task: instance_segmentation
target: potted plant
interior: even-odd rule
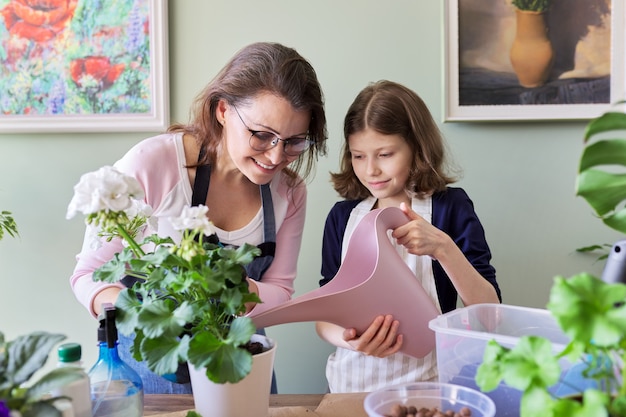
[[[523,336],[513,348],[504,348],[494,341],[488,343],[484,353],[484,360],[476,373],[476,384],[484,391],[491,391],[503,380],[509,385],[522,391],[521,417],[540,416],[564,417],[569,416],[599,416],[626,417],[626,383],[624,363],[626,359],[626,285],[622,282],[607,282],[588,273],[580,273],[568,279],[556,276],[547,307],[563,331],[571,339],[565,349],[555,355],[552,344],[543,337]],[[626,139],[613,138],[603,139],[604,134],[626,129],[626,113],[610,111],[588,123],[584,137],[585,146],[580,162],[576,186],[576,194],[583,197],[607,226],[626,233],[626,210],[622,207],[626,199],[626,174],[617,172],[614,166],[626,166]],[[554,398],[549,390],[561,377],[560,358],[585,367],[582,375],[586,380],[586,387],[576,394],[562,398]]]
[[[32,381],[33,375],[41,369],[45,363],[52,348],[67,336],[45,332],[34,332],[20,336],[12,341],[5,341],[4,333],[0,332],[0,417],[18,416],[27,417],[43,416],[56,417],[62,417],[62,412],[53,405],[63,397],[52,396],[51,392],[83,377],[82,373],[79,369],[69,367],[57,368],[43,375],[39,379]],[[12,232],[16,231],[15,227],[11,227]]]
[[[118,330],[127,335],[135,333],[133,355],[137,360],[144,361],[151,370],[160,375],[174,373],[180,362],[188,362],[190,370],[201,369],[208,379],[217,384],[238,383],[251,373],[253,361],[251,348],[266,351],[269,346],[260,346],[259,342],[250,343],[256,328],[250,318],[245,316],[246,303],[261,301],[256,294],[249,291],[244,268],[260,251],[257,247],[245,244],[238,248],[224,247],[212,239],[214,232],[205,206],[186,207],[180,217],[170,219],[174,228],[181,232],[181,239],[178,243],[158,235],[149,214],[151,209],[143,203],[143,191],[136,179],[121,173],[112,167],[104,167],[97,171],[85,174],[74,188],[75,194],[68,208],[68,219],[80,212],[86,216],[86,223],[97,230],[97,239],[123,239],[126,244],[123,250],[93,273],[94,280],[114,283],[129,275],[137,279],[133,286],[121,291],[116,303]],[[273,357],[269,369],[266,409],[269,403],[269,387]]]

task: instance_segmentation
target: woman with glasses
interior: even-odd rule
[[[117,169],[136,178],[144,188],[146,201],[153,209],[153,215],[158,221],[158,233],[176,239],[180,234],[171,228],[168,218],[179,215],[184,206],[204,204],[209,208],[208,215],[222,244],[237,246],[247,243],[260,246],[261,254],[247,268],[250,290],[258,294],[263,303],[249,306],[249,310],[262,311],[289,300],[294,292],[293,286],[305,219],[306,199],[306,180],[312,172],[317,158],[326,153],[327,132],[323,96],[316,74],[309,62],[293,49],[276,43],[254,43],[239,50],[195,99],[189,123],[171,125],[165,133],[143,140],[127,152],[115,165]],[[80,302],[96,317],[103,302],[114,303],[121,289],[119,285],[92,282],[92,272],[122,249],[120,241],[114,240],[95,250],[86,243],[77,258],[77,264],[70,280],[73,291]],[[127,352],[133,341],[120,337],[120,352],[124,360],[137,368],[143,379],[145,393],[189,393],[191,388],[181,366],[181,373],[166,379],[150,372],[144,364],[135,362]]]

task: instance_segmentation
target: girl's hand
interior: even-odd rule
[[[365,332],[358,336],[355,328],[345,329],[343,333],[343,339],[355,350],[367,355],[382,358],[397,353],[402,346],[403,338],[402,334],[397,334],[399,322],[390,315],[384,316],[377,316]]]
[[[438,258],[437,254],[445,250],[446,245],[453,243],[449,236],[440,230],[433,226],[405,204],[401,202],[400,208],[409,219],[408,223],[393,230],[392,237],[396,239],[398,243],[402,245],[407,249],[409,253],[420,256],[427,255],[435,259]]]

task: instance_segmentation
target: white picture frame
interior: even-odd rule
[[[38,26],[17,15],[11,16],[11,0],[0,0],[0,9],[5,10],[4,19],[0,18],[0,48],[5,54],[0,54],[0,107],[0,133],[107,132],[153,132],[165,130],[169,123],[168,37],[167,0],[124,0],[116,2],[113,8],[111,2],[99,2],[102,10],[95,10],[92,0],[78,0],[62,19],[53,25]]]
[[[604,62],[604,69],[610,66],[608,77],[596,82],[608,84],[609,92],[605,100],[584,102],[560,102],[561,92],[569,88],[568,81],[562,81],[562,85],[554,86],[556,94],[545,102],[529,104],[522,99],[518,102],[500,103],[501,97],[489,93],[502,91],[503,79],[516,74],[507,68],[508,51],[515,31],[515,10],[510,0],[444,0],[444,106],[443,113],[445,122],[552,120],[589,120],[602,114],[625,96],[624,79],[625,68],[624,37],[624,2],[620,0],[591,0],[594,4],[609,6],[610,18],[603,24],[589,25],[599,38],[601,30],[610,31],[610,46],[605,42],[610,62]],[[496,74],[490,86],[490,78],[482,78],[482,89],[474,97],[466,75],[468,69],[480,68],[480,59],[489,60],[489,55],[498,57],[489,61],[490,65],[483,74]],[[553,0],[553,6],[570,7],[581,3],[559,0]],[[532,97],[533,92],[518,85],[521,92],[520,97]],[[481,36],[474,32],[478,26],[489,32]],[[589,7],[580,13],[589,18]],[[509,83],[506,88],[515,88]],[[535,92],[534,100],[540,94]],[[608,21],[610,28],[605,27]],[[477,35],[470,39],[466,37]]]

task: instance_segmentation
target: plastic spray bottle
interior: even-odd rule
[[[100,325],[98,330],[99,352],[99,357],[97,361],[88,373],[90,379],[92,408],[93,417],[141,417],[143,413],[143,384],[140,375],[121,359],[118,352],[118,335],[115,321],[116,311],[112,304],[106,303],[99,318]]]

